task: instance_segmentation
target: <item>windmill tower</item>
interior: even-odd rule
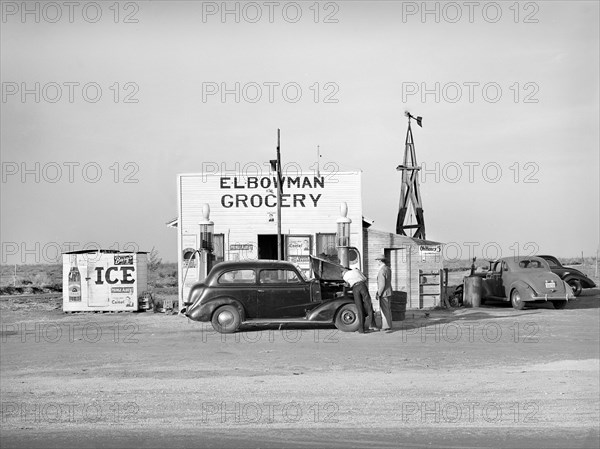
[[[420,128],[422,125],[422,117],[414,117],[408,112],[404,112],[408,119],[408,128],[406,138],[403,164],[398,166],[397,170],[402,172],[402,182],[398,216],[396,226],[396,233],[414,238],[425,239],[425,225],[418,179],[418,172],[420,168],[417,164],[416,154],[411,126],[411,120],[415,120]]]

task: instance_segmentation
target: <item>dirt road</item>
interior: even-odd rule
[[[210,327],[173,314],[64,314],[51,302],[34,307],[2,300],[1,379],[2,447],[332,447],[599,447],[599,316],[600,295],[597,289],[569,304],[565,310],[554,310],[550,304],[519,311],[500,305],[451,311],[407,312],[407,321],[397,322],[393,333],[347,334],[332,328],[248,328],[234,335],[218,335]]]

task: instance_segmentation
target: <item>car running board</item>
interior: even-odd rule
[[[247,325],[258,324],[295,324],[299,323],[322,324],[332,324],[332,321],[320,321],[310,320],[310,321],[305,318],[288,318],[286,319],[254,319],[242,322],[241,324]]]

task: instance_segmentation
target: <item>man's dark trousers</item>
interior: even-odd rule
[[[365,282],[359,282],[353,285],[353,295],[355,304],[358,312],[359,326],[358,332],[364,332],[365,328],[365,315],[371,326],[375,326],[374,315],[371,299]]]

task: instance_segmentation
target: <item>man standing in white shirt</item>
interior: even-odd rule
[[[366,283],[366,278],[358,269],[354,268],[351,270],[346,268],[342,274],[344,280],[352,289],[354,300],[357,310],[359,324],[358,333],[365,333],[365,314],[367,315],[366,319],[370,325],[369,330],[374,331],[378,331],[374,318],[374,314],[370,295]]]

